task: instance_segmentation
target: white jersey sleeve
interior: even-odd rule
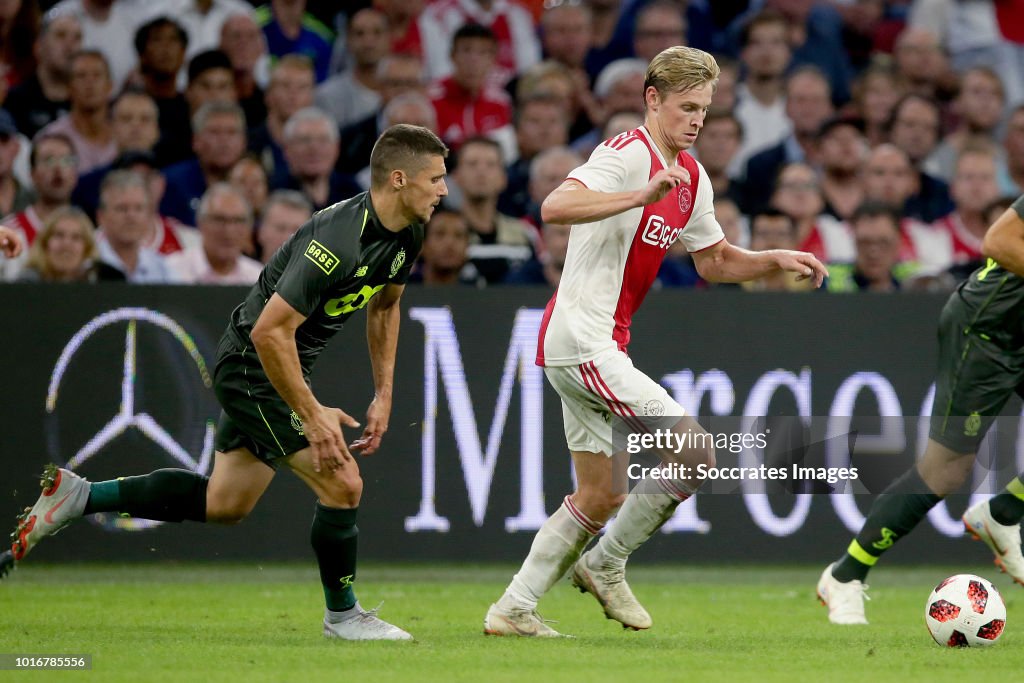
[[[588,189],[599,192],[617,192],[626,190],[627,180],[630,174],[629,164],[622,150],[618,150],[603,144],[596,148],[587,162],[570,173],[567,179],[574,179],[584,184]],[[639,150],[643,150],[643,145],[635,144],[629,146]]]
[[[699,172],[697,195],[694,201],[695,205],[688,223],[682,233],[681,237],[688,252],[697,252],[714,245],[725,238],[724,233],[714,214],[713,200],[714,200],[713,190],[710,179],[703,166],[698,161],[697,165]]]

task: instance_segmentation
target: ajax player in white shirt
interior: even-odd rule
[[[702,278],[714,282],[741,282],[781,271],[792,271],[820,286],[827,270],[812,254],[790,251],[749,252],[729,244],[713,214],[711,183],[703,167],[684,151],[692,146],[702,126],[719,74],[719,67],[708,53],[679,45],[665,50],[650,62],[644,83],[645,125],[606,141],[542,203],[544,221],[572,225],[567,259],[558,290],[547,306],[540,333],[537,361],[562,400],[565,433],[577,477],[577,488],[539,530],[523,565],[501,597],[486,613],[483,632],[491,635],[560,636],[537,615],[537,601],[569,570],[573,584],[597,598],[607,616],[632,629],[647,629],[653,623],[624,580],[627,557],[663,525],[701,483],[695,479],[641,479],[628,496],[622,488],[628,459],[616,455],[612,440],[613,422],[643,431],[644,416],[679,416],[673,430],[679,434],[703,434],[703,430],[659,384],[634,367],[626,352],[631,318],[642,302],[670,245],[682,238]],[[666,465],[686,465],[693,473],[699,464],[714,466],[714,449],[700,447],[660,453]],[[617,510],[616,518],[589,552],[580,554]]]

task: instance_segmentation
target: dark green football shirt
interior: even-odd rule
[[[958,290],[958,294],[971,313],[967,321],[970,330],[988,335],[1002,344],[1006,348],[1024,349],[1024,279],[1003,268],[994,260],[988,259],[986,266],[974,272]],[[1024,195],[1013,203],[1012,208],[1024,219]]]
[[[424,225],[415,222],[396,233],[384,228],[373,208],[368,191],[318,212],[289,239],[270,259],[243,303],[233,311],[228,332],[240,349],[252,346],[250,332],[268,300],[276,291],[291,307],[308,317],[296,331],[296,342],[303,371],[306,375],[330,338],[341,329],[347,319],[390,283],[406,284],[411,267],[423,245]]]

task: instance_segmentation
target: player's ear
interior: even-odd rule
[[[660,104],[660,95],[656,87],[652,86],[648,86],[644,93],[645,102],[648,109],[650,109],[655,112]]]
[[[404,171],[400,170],[393,170],[391,176],[391,180],[393,188],[401,190],[405,186],[406,182],[406,177]]]

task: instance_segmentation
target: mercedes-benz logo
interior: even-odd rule
[[[150,414],[136,411],[137,357],[138,327],[140,323],[152,325],[168,333],[193,361],[198,380],[208,389],[212,387],[212,378],[194,340],[179,323],[163,314],[146,308],[124,307],[103,313],[82,327],[65,346],[51,375],[46,401],[48,420],[47,437],[50,455],[59,461],[66,457],[61,446],[57,412],[59,390],[73,358],[85,342],[101,328],[127,321],[119,408],[109,421],[69,458],[65,467],[76,470],[129,429],[134,429],[155,444],[179,466],[205,474],[210,468],[214,447],[215,421],[206,419],[200,456],[196,458]],[[110,515],[96,514],[92,519],[106,528],[133,531],[159,526],[162,522]]]

